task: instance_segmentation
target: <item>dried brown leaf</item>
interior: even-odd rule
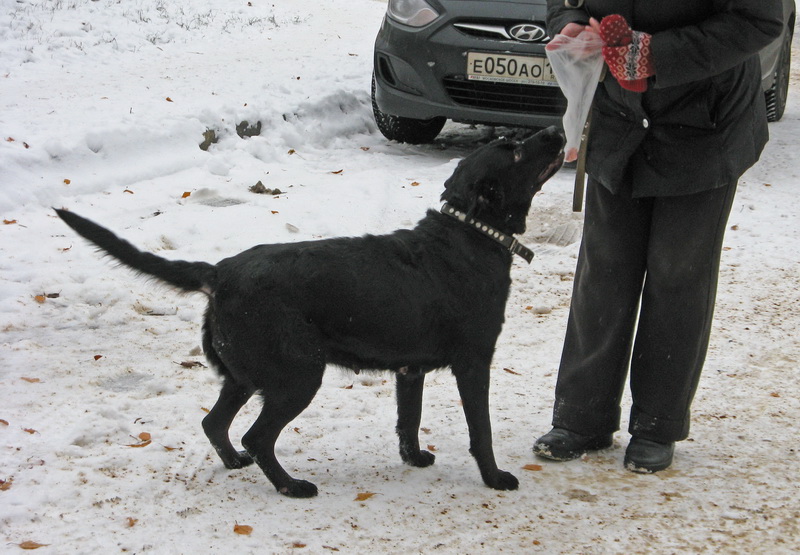
[[[362,493],[358,493],[354,500],[357,501],[364,501],[369,499],[376,495],[376,493],[370,492],[360,492]]]
[[[6,225],[17,224],[18,222],[16,219],[12,220],[10,220],[4,219],[3,222]]]
[[[6,491],[10,489],[13,483],[13,479],[9,478],[8,480],[0,480],[0,491]]]
[[[536,464],[528,464],[522,467],[524,470],[533,471],[539,471],[543,470],[543,469],[542,465]]]
[[[42,381],[38,378],[36,378],[22,377],[21,379],[29,383],[39,383]]]
[[[36,542],[30,541],[26,541],[19,544],[18,544],[21,549],[26,550],[32,550],[47,546],[48,544],[40,544]]]
[[[251,526],[247,525],[243,525],[235,524],[234,529],[234,533],[242,535],[249,535],[252,533],[253,529]]]
[[[147,446],[151,444],[151,440],[147,440],[137,444],[131,444],[127,445],[127,447],[136,448],[142,448]]]

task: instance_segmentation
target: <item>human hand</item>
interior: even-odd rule
[[[575,23],[569,23],[545,46],[546,50],[552,51],[563,47],[568,44],[572,44],[571,48],[575,48],[574,46],[575,42],[570,39],[580,39],[584,49],[583,56],[578,55],[578,57],[587,57],[595,53],[597,47],[594,39],[599,37],[596,30],[587,25]]]
[[[645,33],[632,30],[625,19],[621,15],[616,14],[605,17],[599,24],[593,17],[590,21],[590,28],[599,34],[606,46],[602,48],[602,53],[611,73],[618,81],[623,88],[636,92],[643,92],[647,90],[647,78],[655,74],[655,70],[650,47],[651,35]]]

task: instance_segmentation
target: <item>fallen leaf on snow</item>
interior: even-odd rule
[[[36,378],[22,377],[21,379],[29,383],[39,383],[42,381],[38,378]]]
[[[131,517],[128,517],[126,521],[126,523],[127,527],[131,528],[135,526],[138,521],[138,519],[135,519]]]
[[[69,179],[65,179],[64,178],[63,183],[67,185],[71,184],[71,180]]]
[[[26,550],[32,550],[47,546],[48,544],[40,544],[36,542],[30,541],[26,541],[19,544],[18,544],[21,549]]]
[[[3,425],[8,426],[9,424],[9,422],[3,419],[0,419],[0,425]]]
[[[519,376],[521,374],[512,370],[508,368],[504,368],[504,371],[511,374]]]
[[[201,367],[206,368],[206,366],[202,363],[198,361],[184,361],[177,364],[185,368],[192,368]]]
[[[528,464],[522,467],[524,470],[533,471],[540,471],[543,469],[542,465],[536,464]]]
[[[103,356],[104,355],[94,355],[94,357],[93,357],[95,361],[96,361],[102,358]]]
[[[46,299],[46,296],[44,295],[36,295],[35,294],[34,299],[37,303],[41,304],[45,303]]]
[[[247,525],[243,525],[235,524],[234,529],[234,533],[242,535],[249,535],[252,533],[253,529],[251,526]]]
[[[18,222],[16,219],[12,220],[10,220],[4,219],[3,222],[6,225],[17,224]]]
[[[184,199],[189,197],[190,195],[191,197],[191,192],[184,192],[181,198],[183,198]]]
[[[137,444],[131,444],[127,445],[127,447],[136,448],[140,448],[145,447],[151,444],[151,440],[147,440]]]
[[[10,489],[12,485],[13,481],[13,479],[10,479],[6,480],[0,480],[0,491],[6,491]]]
[[[335,175],[341,174],[343,173],[343,169],[339,169],[341,170],[333,171],[329,172],[332,174],[337,174]]]
[[[150,441],[151,439],[151,434],[146,432],[143,432],[138,435],[138,437],[139,439],[144,442],[145,441]]]
[[[370,492],[361,492],[363,493],[358,493],[354,500],[357,501],[364,501],[369,499],[376,495],[376,493]]]
[[[24,428],[23,431],[32,435],[38,433],[37,430],[30,428]]]

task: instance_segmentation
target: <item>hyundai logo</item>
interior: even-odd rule
[[[533,23],[525,23],[515,25],[508,30],[510,36],[519,41],[524,42],[539,42],[547,37],[546,29],[541,25]]]

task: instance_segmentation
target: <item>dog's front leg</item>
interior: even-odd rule
[[[468,426],[470,439],[470,451],[476,460],[483,479],[486,485],[492,488],[500,490],[513,490],[518,488],[518,479],[510,473],[498,469],[493,452],[491,427],[489,411],[489,365],[483,366],[453,367]]]
[[[396,373],[396,391],[398,414],[396,430],[399,438],[399,449],[402,460],[409,465],[420,467],[427,467],[434,463],[435,457],[432,453],[420,449],[418,436],[421,418],[422,400],[424,381],[424,374],[418,368],[404,368]]]

